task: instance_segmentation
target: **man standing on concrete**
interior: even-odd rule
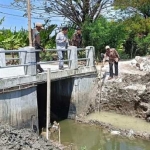
[[[68,27],[63,27],[61,32],[59,32],[56,36],[56,48],[58,51],[57,50],[59,61],[59,69],[62,70],[64,69],[64,62],[61,60],[64,60],[64,51],[62,50],[67,49],[68,45],[69,45],[68,40],[68,36],[67,35],[68,31]]]
[[[44,51],[44,49],[41,45],[40,40],[40,32],[43,28],[43,25],[40,23],[36,23],[35,30],[34,28],[32,33],[33,39],[33,47],[35,47],[35,50],[39,50]],[[45,71],[41,68],[40,64],[37,64],[37,72],[40,73]],[[39,62],[40,60],[40,52],[36,52],[36,62]]]
[[[118,78],[118,65],[119,57],[120,59],[118,52],[113,48],[111,48],[108,46],[105,47],[106,51],[106,52],[104,56],[102,68],[104,65],[104,63],[107,57],[109,58],[109,67],[110,77],[107,79],[109,80],[113,79],[113,65],[114,63],[115,71],[115,78]]]
[[[82,38],[81,29],[82,28],[78,27],[77,26],[76,31],[73,36],[72,39],[71,43],[72,41],[72,46],[76,46],[77,48],[81,48],[82,44]]]

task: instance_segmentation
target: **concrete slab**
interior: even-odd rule
[[[0,81],[0,89],[4,89],[17,86],[19,85],[26,84],[36,83],[45,82],[47,81],[47,72],[42,72],[44,73],[40,73],[34,76],[26,75],[20,75],[12,77],[2,78]],[[83,76],[93,74],[97,74],[97,70],[95,66],[91,67],[81,67],[77,69],[68,69],[62,70],[52,71],[51,75],[51,79],[52,81],[68,78],[72,77]]]
[[[24,68],[22,65],[21,67],[17,67],[7,68],[0,68],[0,78],[5,78],[8,77],[6,78],[16,76],[25,75]]]

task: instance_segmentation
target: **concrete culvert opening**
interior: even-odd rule
[[[74,80],[72,79],[63,79],[65,80],[60,80],[52,82],[51,83],[51,123],[55,122],[53,121],[57,121],[57,122],[68,118],[69,109],[71,98],[71,96],[73,88],[73,84]],[[39,130],[41,133],[41,129],[46,127],[46,112],[47,94],[47,84],[45,83],[41,84],[40,83],[37,87],[37,94],[38,108]]]

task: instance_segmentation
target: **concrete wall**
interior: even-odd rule
[[[84,114],[87,112],[90,105],[90,104],[94,105],[95,98],[94,98],[96,95],[96,91],[95,87],[96,83],[96,74],[91,74],[93,75],[88,75],[84,76],[61,80],[53,82],[52,83],[52,99],[51,97],[52,104],[51,109],[52,107],[52,113],[54,114],[54,118],[57,117],[56,120],[60,120],[60,118],[75,118],[76,115]]]
[[[34,124],[38,130],[38,116],[39,118],[40,123],[41,121],[40,127],[44,127],[45,126],[46,112],[46,103],[47,87],[46,83],[42,83],[44,84],[40,84],[36,87],[29,87],[26,89],[19,90],[15,91],[11,91],[6,93],[1,93],[0,96],[0,122],[3,124],[9,123],[8,124],[19,128],[22,127],[33,127]],[[97,75],[98,74],[94,73],[90,75],[79,76],[55,81],[52,81],[51,86],[51,114],[54,119],[50,121],[59,120],[60,120],[68,118],[74,118],[77,116],[75,115],[85,114],[88,110],[91,103],[95,104],[94,103],[96,92],[95,88]],[[30,124],[33,122],[33,125]]]
[[[30,87],[32,88],[24,89],[7,93],[0,94],[0,120],[1,124],[8,124],[19,128],[22,127],[31,127],[31,123],[33,123],[37,128],[38,130],[38,119],[37,102],[37,98],[36,87]]]
[[[83,115],[87,113],[90,106],[90,105],[94,106],[95,102],[96,92],[96,86],[97,78],[96,80],[97,74],[91,74],[91,75],[74,78],[74,85],[71,97],[71,101],[70,104],[68,117],[70,118],[74,118],[76,114],[77,115]],[[74,107],[75,105],[75,109]]]

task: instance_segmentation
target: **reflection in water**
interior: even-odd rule
[[[75,145],[73,149],[76,150],[80,150],[82,146],[83,147],[86,147],[86,150],[149,150],[150,148],[150,144],[148,141],[138,140],[130,140],[117,136],[113,136],[108,133],[100,128],[99,127],[82,124],[76,123],[72,120],[65,120],[60,122],[61,130],[61,140],[62,144],[66,145],[70,145],[72,143]],[[58,139],[58,135],[51,135],[51,139],[52,137],[55,141],[56,140]]]

